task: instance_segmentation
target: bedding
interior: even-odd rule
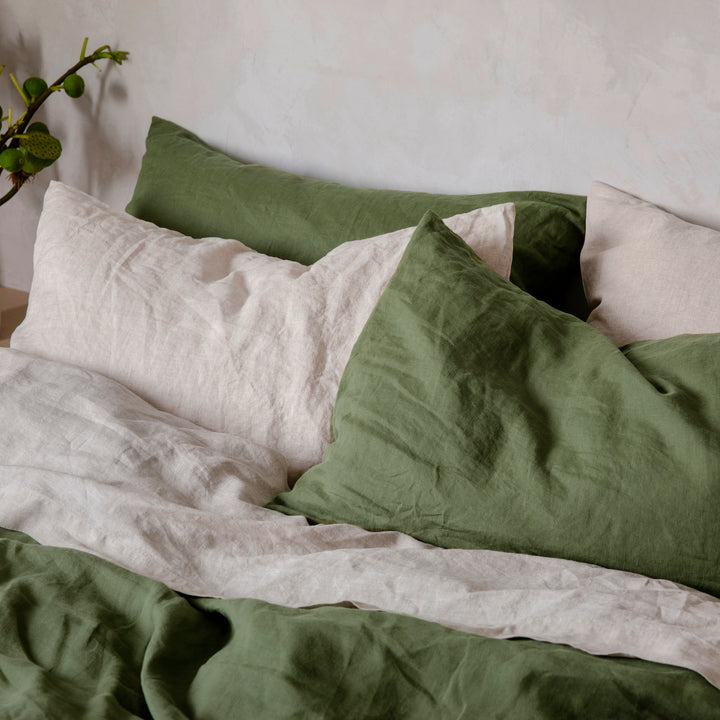
[[[446,195],[405,191],[358,188],[296,175],[253,163],[243,163],[211,148],[194,134],[165,119],[153,117],[146,139],[146,150],[132,198],[126,209],[130,214],[194,237],[216,236],[237,239],[257,251],[311,265],[340,243],[379,235],[415,225],[426,210],[431,209],[444,218],[487,206],[513,202],[516,210],[512,280],[537,297],[585,317],[585,299],[573,292],[578,276],[578,258],[583,241],[586,197],[539,191],[522,191],[461,195]]]
[[[351,718],[383,717],[444,718],[507,716],[515,718],[610,717],[717,718],[718,691],[690,671],[629,659],[593,657],[563,646],[527,640],[507,641],[478,637],[400,615],[334,607],[295,610],[248,599],[224,601],[184,597],[158,584],[86,554],[39,545],[18,534],[0,530],[3,575],[14,579],[1,585],[0,598],[7,611],[0,616],[0,711],[3,716],[35,720],[54,718],[246,718],[275,720],[296,717]]]
[[[335,278],[346,295],[373,284],[373,299],[352,304],[356,329],[336,380],[316,396],[333,411],[334,441],[296,483],[289,459],[271,438],[252,434],[264,408],[236,407],[248,420],[235,428],[218,428],[157,402],[151,394],[159,383],[221,402],[230,389],[218,370],[188,378],[196,354],[211,354],[206,331],[224,309],[233,283],[251,290],[308,269],[217,238],[196,239],[120,214],[71,189],[55,183],[48,192],[35,257],[44,266],[31,287],[30,316],[0,358],[0,716],[29,718],[262,718],[307,717],[720,718],[720,607],[711,523],[717,380],[707,354],[716,337],[708,335],[634,344],[621,350],[597,330],[531,296],[503,266],[492,269],[435,215],[422,208],[399,236],[346,243],[326,255],[340,258]],[[482,446],[522,465],[496,477],[526,482],[510,501],[498,493],[477,510],[471,481],[445,497],[446,472],[429,473],[423,456],[441,460],[463,434],[446,422],[427,436],[423,420],[456,408],[480,441],[462,462],[475,462]],[[622,449],[632,471],[666,452],[686,474],[636,485],[634,475],[608,476],[569,440],[614,450],[613,422],[584,435],[601,402],[612,420],[632,408],[652,444]],[[69,354],[94,329],[99,352],[158,355],[158,378],[140,393],[126,377],[40,347],[56,315],[65,319],[63,346]],[[441,547],[443,533],[456,534],[453,512],[463,502],[472,515],[471,535],[508,517],[509,546],[473,542]],[[399,438],[405,424],[404,460],[382,490],[416,487],[391,498],[393,528],[375,528],[385,499],[363,494],[398,458],[373,442]],[[508,206],[471,212],[470,226],[490,229],[506,259],[513,214]],[[539,517],[559,521],[560,549],[520,546],[543,522],[527,521],[533,503]],[[173,322],[195,342],[168,351],[162,320],[168,280],[175,285]],[[325,519],[290,507],[315,493],[313,476],[326,485]],[[249,280],[232,266],[237,254],[274,273]],[[236,329],[234,314],[218,323],[252,343],[263,336],[258,324]],[[347,422],[361,425],[350,468],[338,452],[338,442],[348,451]],[[265,205],[294,214],[293,199],[266,194]],[[434,529],[429,539],[412,522],[424,519],[429,501]],[[349,495],[357,517],[346,523],[335,513]],[[356,273],[363,242],[376,273]],[[672,434],[666,438],[642,413],[644,402]],[[604,528],[608,551],[598,558],[598,544],[586,540]],[[584,517],[563,528],[572,500]],[[549,424],[559,404],[578,411]],[[365,223],[348,211],[347,234]],[[566,374],[579,357],[585,370]],[[558,447],[538,442],[557,435]],[[502,392],[507,413],[494,402]],[[607,381],[617,392],[604,397]],[[314,332],[310,320],[298,332]]]
[[[475,717],[504,712],[513,717],[690,717],[717,717],[720,706],[720,599],[674,583],[565,560],[482,550],[442,550],[396,532],[373,533],[349,525],[316,525],[260,507],[286,482],[279,455],[234,436],[210,431],[154,408],[115,381],[77,367],[11,350],[0,351],[0,475],[0,526],[1,569],[0,596],[0,715],[25,718],[210,717]]]
[[[720,596],[720,540],[716,524],[720,511],[720,380],[717,363],[720,335],[698,335],[634,344],[622,352],[587,323],[546,306],[491,272],[438,217],[429,212],[419,225],[396,272],[356,342],[339,388],[333,415],[333,441],[322,460],[269,506],[320,521],[355,523],[372,530],[400,530],[442,547],[484,548],[568,558],[674,580]]]
[[[257,253],[234,241],[211,238],[194,239],[138,220],[61,183],[53,182],[46,195],[36,238],[32,290],[26,319],[12,337],[11,347],[95,370],[115,378],[157,406],[215,430],[235,432],[277,450],[286,458],[292,478],[318,462],[329,440],[331,405],[353,344],[393,272],[412,233],[412,228],[343,245],[309,267]],[[511,265],[514,209],[511,203],[478,209],[447,220],[494,269],[508,277]]]
[[[594,182],[589,192],[587,210],[587,235],[580,257],[582,277],[591,312],[588,321],[620,346],[634,341],[665,338],[685,333],[720,333],[720,288],[717,279],[720,262],[720,232],[685,221],[648,202],[601,182]]]

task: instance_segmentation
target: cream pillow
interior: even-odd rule
[[[590,311],[588,322],[621,346],[637,340],[658,339],[681,334],[720,333],[720,232],[684,221],[650,203],[601,182],[593,182],[588,197],[585,243],[580,258],[582,276]]]
[[[338,385],[353,345],[396,268],[414,228],[343,244],[310,267],[256,253],[235,240],[211,238],[193,239],[114,210],[79,191],[54,181],[46,193],[35,246],[34,275],[26,319],[12,336],[11,348],[81,366],[114,378],[157,407],[217,431],[235,433],[280,452],[287,460],[291,479],[318,462],[330,439],[330,419]],[[507,204],[479,209],[446,221],[497,273],[509,277],[515,206]]]

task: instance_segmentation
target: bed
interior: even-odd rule
[[[154,117],[136,190],[125,214],[61,182],[51,183],[39,223],[28,315],[0,356],[0,553],[0,716],[11,718],[720,718],[720,396],[720,295],[715,278],[720,259],[720,233],[682,220],[617,188],[596,181],[585,197],[537,191],[456,196],[350,188],[231,159],[169,120]]]

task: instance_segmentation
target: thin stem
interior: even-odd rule
[[[20,187],[19,185],[13,185],[10,191],[7,192],[4,196],[0,197],[0,206],[7,202],[19,191]]]
[[[9,74],[10,78],[19,94],[20,94],[27,108],[30,104],[30,100],[12,73]]]

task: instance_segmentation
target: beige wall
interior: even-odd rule
[[[587,3],[576,0],[367,0],[356,2],[323,0],[0,0],[0,59],[19,76],[41,74],[52,80],[73,61],[86,34],[92,48],[106,42],[132,53],[131,61],[121,68],[85,69],[88,92],[79,102],[55,96],[45,105],[44,118],[64,143],[64,157],[0,211],[0,284],[26,289],[30,285],[33,236],[45,186],[53,177],[78,187],[121,209],[128,202],[143,150],[144,135],[153,113],[173,119],[232,154],[301,172],[357,184],[454,192],[531,188],[585,193],[592,179],[601,179],[642,195],[688,217],[720,228],[720,4],[715,0],[608,0]],[[13,93],[5,73],[0,78],[0,105],[8,106]]]

